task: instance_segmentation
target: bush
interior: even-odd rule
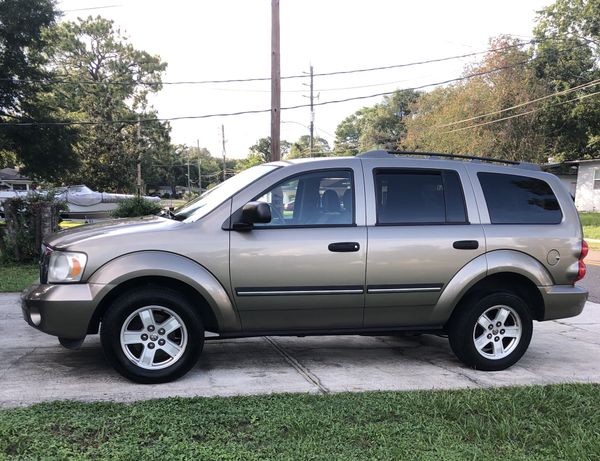
[[[56,201],[54,192],[43,194],[32,193],[24,197],[11,198],[4,201],[3,205],[6,222],[1,240],[2,259],[17,262],[33,261],[38,257],[42,241],[48,235],[59,230],[60,212],[66,205],[62,202]]]
[[[113,212],[112,216],[118,218],[133,217],[137,217],[157,214],[162,210],[160,204],[150,201],[141,196],[134,196],[136,197],[129,198],[119,202],[117,209]]]

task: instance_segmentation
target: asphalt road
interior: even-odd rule
[[[390,337],[333,336],[300,338],[290,337],[271,337],[208,342],[197,366],[183,378],[173,383],[158,385],[136,385],[122,378],[105,363],[97,335],[89,337],[81,349],[74,351],[61,348],[55,338],[36,331],[22,320],[17,294],[0,294],[0,407],[20,406],[45,401],[68,399],[87,401],[130,401],[173,396],[220,396],[290,392],[323,393],[350,391],[461,388],[576,382],[600,382],[600,304],[588,303],[583,313],[575,318],[535,324],[533,340],[528,351],[518,364],[508,370],[491,373],[466,369],[453,355],[446,339],[427,335],[412,337]]]

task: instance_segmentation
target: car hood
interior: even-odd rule
[[[90,240],[110,238],[131,234],[165,231],[185,225],[181,222],[165,218],[151,216],[153,217],[129,218],[106,221],[98,223],[84,225],[61,231],[51,235],[45,239],[45,243],[51,247],[65,249],[72,245],[78,245]]]

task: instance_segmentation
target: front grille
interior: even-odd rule
[[[46,284],[48,279],[48,270],[50,257],[52,250],[44,245],[42,245],[42,250],[39,263],[40,269],[40,284]]]

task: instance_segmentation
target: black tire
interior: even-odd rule
[[[103,316],[101,330],[101,343],[107,360],[121,375],[135,382],[146,384],[162,383],[172,381],[184,375],[196,364],[204,343],[204,328],[201,318],[187,299],[174,290],[160,287],[145,287],[132,290],[118,297]],[[140,344],[122,345],[121,340],[122,331],[133,336],[137,332],[138,328],[128,329],[138,321],[140,337],[145,333],[145,342],[139,341]],[[142,315],[136,314],[144,307],[144,315],[150,309],[153,321],[152,332],[142,322]],[[166,324],[167,319],[174,319],[174,325],[181,324],[171,333],[159,333],[161,324]],[[152,362],[143,367],[142,356],[146,348],[154,352]],[[179,347],[179,352],[170,357],[162,347],[168,347],[171,343]],[[134,363],[139,352],[139,363]],[[151,341],[153,345],[147,348]]]
[[[472,298],[458,307],[448,326],[449,339],[451,347],[458,358],[466,365],[475,369],[487,371],[497,371],[505,369],[516,363],[525,353],[531,340],[533,328],[531,313],[527,305],[520,297],[508,292],[501,292],[488,295],[481,298]],[[495,306],[502,306],[509,307],[502,312],[509,311],[508,319],[500,327],[494,322],[491,328],[487,325],[487,330],[477,321],[488,311],[487,319],[495,313],[496,317],[501,310]],[[518,327],[509,331],[520,331],[520,337],[508,337],[508,330],[514,326]],[[476,339],[480,339],[480,351],[476,345]],[[481,323],[488,323],[483,318]]]

